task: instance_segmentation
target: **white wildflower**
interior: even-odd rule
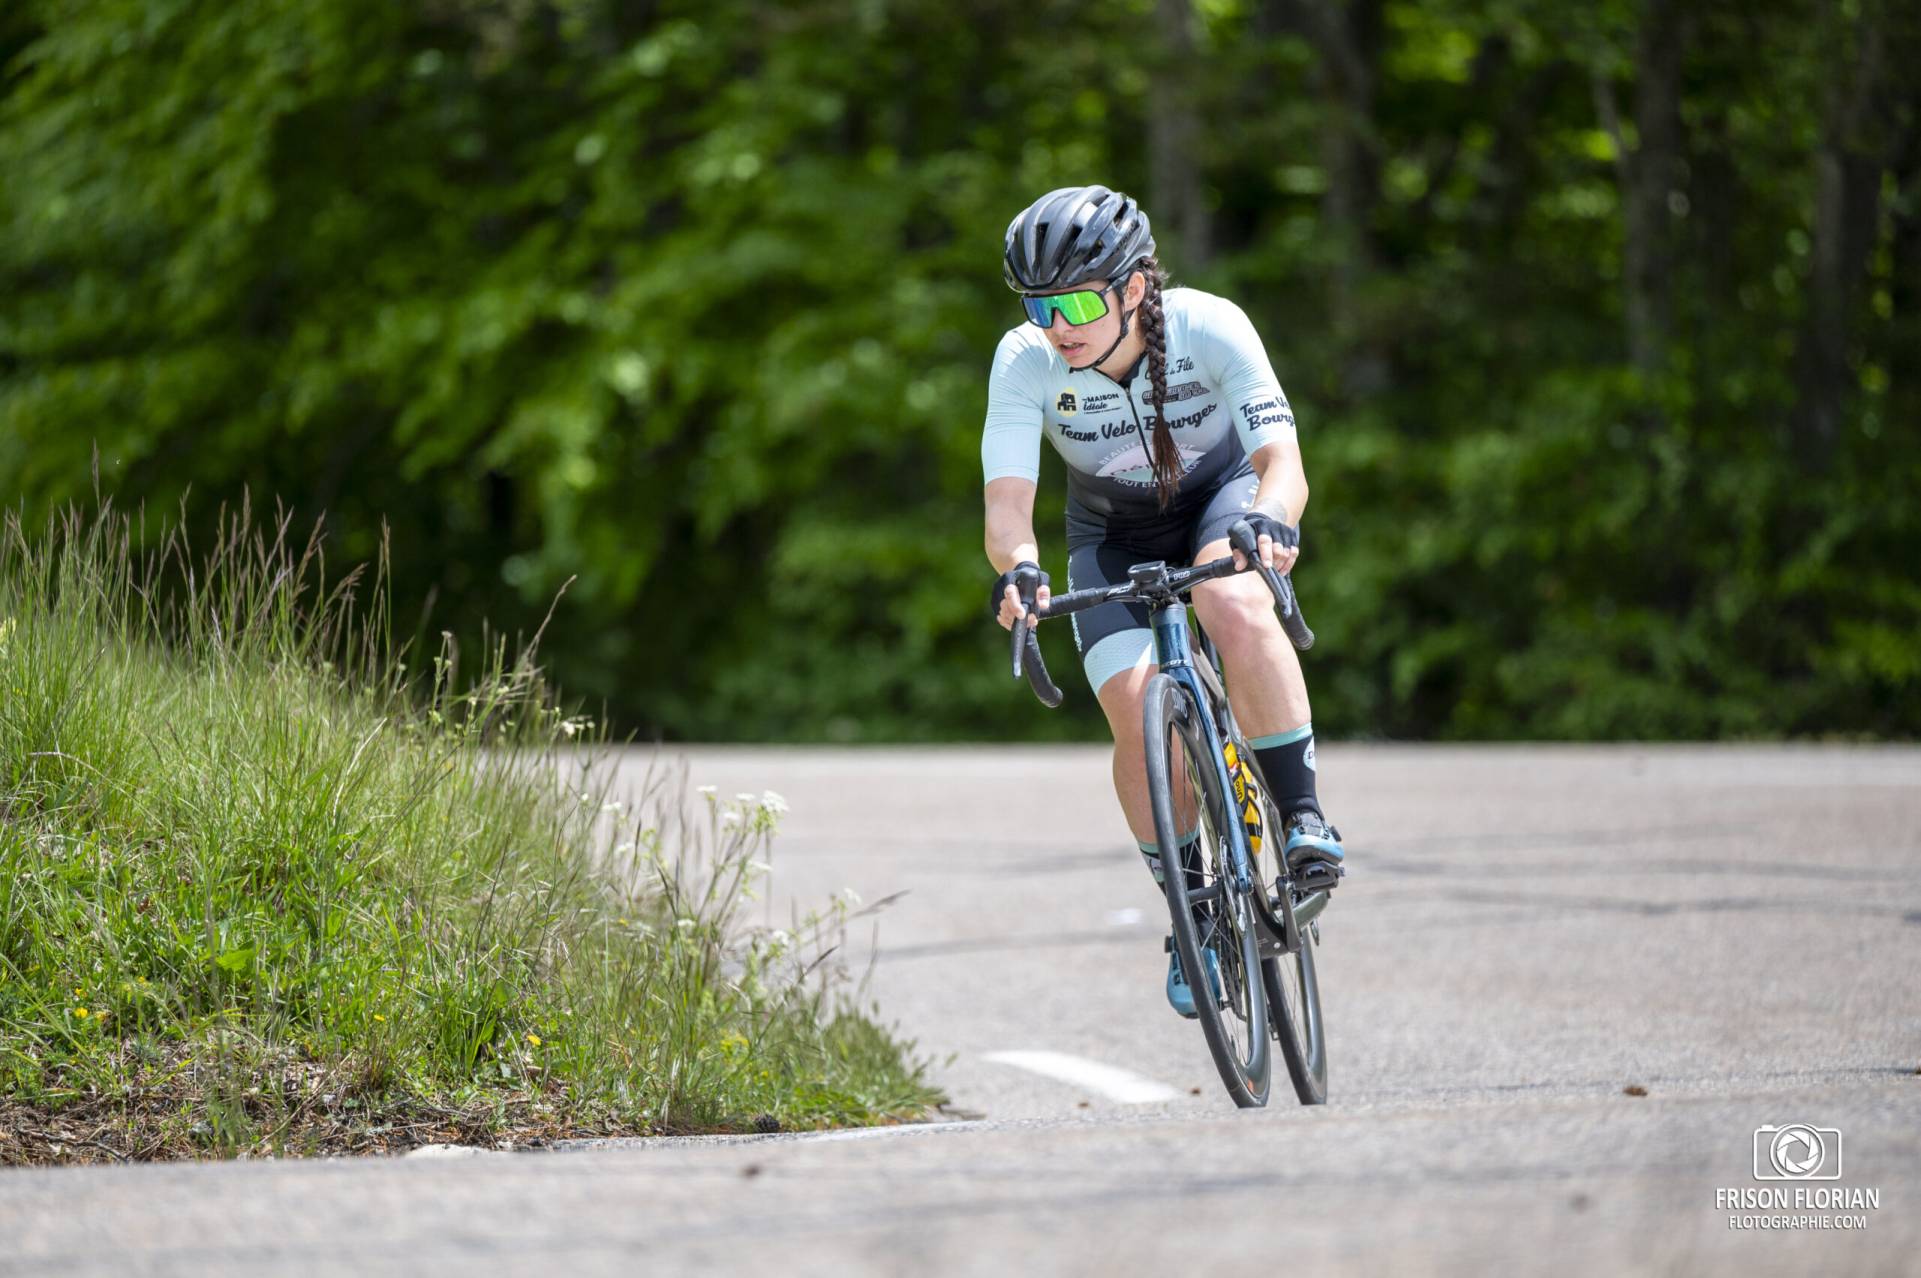
[[[619,800],[607,802],[602,804],[600,809],[601,813],[614,812],[618,813],[624,810],[624,803]]]
[[[717,788],[713,785],[702,785],[697,788],[697,793],[707,797],[711,798],[717,793]]]
[[[858,892],[852,888],[850,887],[844,889],[842,894],[849,903],[858,906],[863,903],[862,898]]]
[[[752,804],[756,802],[756,796],[751,793],[742,792],[735,795],[736,800],[743,803]]]
[[[768,789],[761,794],[759,802],[763,811],[775,814],[781,814],[790,811],[789,806],[781,795]]]

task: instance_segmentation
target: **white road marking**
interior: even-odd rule
[[[860,1128],[818,1133],[800,1133],[799,1138],[814,1143],[823,1143],[833,1141],[863,1140],[905,1135],[922,1134],[927,1132],[979,1126],[979,1121],[951,1121],[945,1122]]]
[[[985,1054],[984,1059],[1084,1087],[1122,1104],[1147,1104],[1173,1099],[1178,1095],[1175,1089],[1151,1079],[1124,1069],[1074,1055],[1044,1050],[1013,1050]]]

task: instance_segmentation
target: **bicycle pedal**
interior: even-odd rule
[[[1324,861],[1316,861],[1302,867],[1296,874],[1295,885],[1298,889],[1309,892],[1332,890],[1345,873],[1344,868]]]

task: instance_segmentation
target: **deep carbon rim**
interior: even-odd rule
[[[1258,940],[1247,896],[1229,892],[1220,875],[1230,855],[1221,835],[1230,811],[1203,760],[1198,723],[1185,688],[1162,675],[1151,686],[1148,700],[1149,780],[1158,837],[1161,845],[1176,947],[1196,995],[1196,1011],[1223,1082],[1239,1106],[1265,1105],[1272,1075],[1265,989],[1255,976],[1260,970]],[[1178,856],[1179,834],[1198,825],[1201,833],[1201,892],[1215,899],[1191,902]],[[1218,942],[1225,1007],[1216,1006],[1209,996],[1199,950],[1209,939]],[[1177,744],[1182,764],[1175,766]]]

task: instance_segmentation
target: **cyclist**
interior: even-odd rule
[[[1005,629],[1021,619],[1014,572],[1039,560],[1032,518],[1043,435],[1066,462],[1069,590],[1124,582],[1130,565],[1150,560],[1197,563],[1230,554],[1226,530],[1241,517],[1254,526],[1261,560],[1286,573],[1299,558],[1298,525],[1308,494],[1291,411],[1252,323],[1234,302],[1188,288],[1167,288],[1147,216],[1132,198],[1101,185],[1052,190],[1015,217],[1005,236],[1004,280],[1022,299],[1027,321],[1006,332],[995,353],[982,443],[986,555],[999,575],[989,609]],[[1310,707],[1301,668],[1257,574],[1206,582],[1193,591],[1192,606],[1221,654],[1236,716],[1285,817],[1284,858],[1308,887],[1332,886],[1342,872],[1343,848],[1318,803]],[[1125,818],[1157,882],[1164,881],[1145,778],[1141,698],[1156,669],[1147,609],[1117,602],[1072,617],[1080,659],[1114,735],[1113,779]],[[1183,1016],[1194,1017],[1192,990],[1170,945],[1168,1000]],[[1197,829],[1180,850],[1191,879],[1199,861]]]

